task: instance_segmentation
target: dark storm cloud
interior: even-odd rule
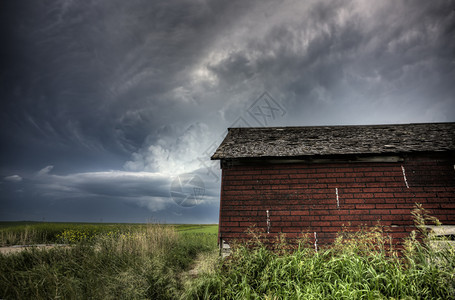
[[[455,121],[455,5],[453,1],[202,1],[119,1],[22,1],[1,3],[0,50],[0,137],[1,141],[0,172],[3,206],[19,213],[21,207],[31,207],[29,216],[45,207],[64,214],[63,198],[82,216],[85,207],[101,208],[111,201],[116,210],[127,209],[130,215],[141,215],[139,207],[161,212],[163,216],[195,220],[211,210],[211,221],[216,222],[216,206],[211,205],[219,196],[219,171],[209,158],[215,142],[220,142],[227,127],[242,123],[247,126],[396,123],[411,122]],[[208,202],[198,208],[178,212],[172,209],[169,187],[172,178],[184,173],[198,173],[206,184]],[[266,124],[251,117],[249,109],[264,91],[268,91],[286,113]],[[110,213],[120,218],[111,207]]]
[[[14,220],[16,216],[24,215],[34,220],[56,217],[60,220],[75,220],[82,218],[87,221],[99,221],[100,217],[105,221],[116,218],[123,221],[146,222],[149,217],[156,213],[155,221],[165,221],[175,223],[180,223],[198,216],[203,223],[216,222],[212,213],[217,213],[218,192],[218,186],[210,183],[202,171],[194,171],[205,179],[204,193],[198,206],[191,208],[180,207],[170,196],[171,177],[158,174],[158,173],[114,171],[79,173],[67,175],[58,175],[52,174],[52,166],[48,166],[29,177],[23,178],[17,175],[5,177],[0,183],[0,190],[7,199],[3,204],[0,218],[4,220]],[[127,207],[129,211],[135,212],[136,216],[122,216],[121,212],[113,213],[112,207]],[[148,213],[139,212],[145,209]],[[26,200],[33,197],[33,201]]]
[[[297,12],[287,11],[287,17],[261,24],[260,35],[248,35],[238,43],[242,46],[219,62],[211,65],[210,70],[214,72],[221,81],[229,85],[243,83],[238,79],[254,78],[246,84],[258,84],[268,88],[273,94],[281,96],[295,114],[302,115],[303,110],[309,112],[308,119],[302,122],[334,123],[347,122],[369,122],[353,118],[353,113],[346,113],[344,118],[331,112],[330,108],[350,108],[366,104],[369,110],[373,106],[383,104],[381,117],[372,117],[371,122],[386,122],[417,121],[454,120],[454,89],[450,82],[454,79],[455,19],[453,2],[447,1],[410,3],[385,1],[377,4],[366,2],[331,2],[317,2],[313,5],[303,4],[307,9],[300,10],[294,7]],[[397,115],[383,119],[386,114],[397,114],[393,110],[408,108],[409,114],[404,113],[404,120]],[[430,111],[428,116],[418,118],[418,112],[405,106],[417,106],[420,113]],[[447,109],[430,112],[435,102]],[[316,113],[318,121],[310,117]]]
[[[3,92],[9,97],[4,103],[3,116],[5,127],[24,138],[49,141],[53,143],[69,144],[93,151],[113,150],[124,154],[139,147],[150,132],[175,116],[173,112],[177,106],[187,106],[173,97],[172,92],[189,80],[188,71],[204,52],[200,45],[208,45],[216,27],[216,13],[226,5],[221,2],[209,4],[188,1],[176,3],[165,1],[131,1],[127,5],[122,1],[86,1],[79,3],[68,1],[55,1],[27,3],[19,1],[8,5],[4,15],[8,21],[6,25],[6,41],[9,46],[3,54]]]

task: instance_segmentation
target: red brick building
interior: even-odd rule
[[[246,232],[251,225],[261,228],[271,237],[284,232],[290,239],[302,232],[315,232],[319,243],[324,244],[332,242],[337,232],[341,231],[343,225],[374,225],[379,221],[391,230],[394,239],[401,239],[414,229],[411,211],[416,203],[420,203],[445,225],[455,225],[455,123],[429,123],[421,124],[303,127],[261,128],[230,128],[226,137],[214,154],[212,159],[221,161],[222,174],[219,227],[219,238],[227,242],[247,237]]]

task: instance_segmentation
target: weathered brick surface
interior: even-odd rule
[[[235,166],[222,170],[222,184],[220,210],[220,237],[225,240],[247,238],[246,232],[252,224],[266,232],[267,228],[267,209],[270,217],[269,237],[273,237],[280,233],[295,237],[302,232],[317,233],[319,244],[332,242],[337,232],[341,231],[343,226],[358,226],[362,225],[373,226],[378,221],[390,231],[396,243],[414,229],[411,212],[415,203],[420,203],[445,224],[455,225],[455,182],[454,157],[441,158],[418,156],[408,156],[404,162],[390,163],[335,163],[313,164],[263,164]],[[408,189],[403,175],[402,166],[405,170]]]

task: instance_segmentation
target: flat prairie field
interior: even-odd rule
[[[174,225],[168,225],[170,226],[174,226],[177,231],[183,233],[201,233],[214,234],[218,234],[218,225],[216,224],[204,224],[200,225],[192,224],[178,224]]]
[[[140,232],[152,227],[172,228],[175,232],[188,234],[191,233],[218,234],[218,224],[165,224],[143,223],[104,223],[46,222],[18,221],[16,222],[0,222],[0,247],[18,245],[51,244],[59,244],[69,242],[65,240],[71,236],[75,242],[86,239],[91,239],[98,235],[105,234],[118,234],[126,232]]]

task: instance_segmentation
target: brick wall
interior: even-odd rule
[[[453,157],[438,158],[427,156],[410,156],[402,162],[392,163],[335,163],[313,164],[262,164],[235,166],[222,170],[222,185],[220,209],[220,237],[225,240],[247,238],[246,231],[252,224],[267,231],[267,218],[266,211],[269,210],[270,230],[268,236],[273,237],[280,233],[284,233],[292,239],[302,232],[316,232],[320,245],[332,242],[337,232],[341,231],[343,225],[350,225],[356,228],[360,225],[374,226],[378,220],[391,231],[395,242],[399,242],[414,229],[411,211],[416,203],[420,203],[444,224],[455,224],[455,174]]]

